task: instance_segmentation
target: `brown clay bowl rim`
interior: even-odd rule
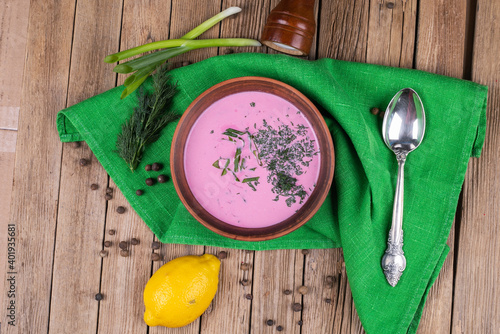
[[[232,239],[247,241],[260,241],[273,239],[289,233],[304,225],[317,211],[324,201],[330,189],[332,182],[334,170],[334,148],[331,136],[327,126],[319,111],[309,99],[296,89],[282,82],[273,79],[262,77],[240,77],[224,81],[209,88],[194,100],[188,107],[179,121],[173,137],[171,150],[170,163],[172,179],[177,193],[183,204],[193,217],[204,226],[216,233]],[[207,108],[218,100],[236,93],[250,91],[270,93],[285,99],[301,110],[311,124],[317,138],[321,154],[320,169],[316,186],[303,206],[293,215],[281,222],[267,227],[257,228],[247,228],[231,225],[213,216],[196,200],[189,187],[185,176],[184,163],[184,152],[186,141],[192,126],[196,120]]]

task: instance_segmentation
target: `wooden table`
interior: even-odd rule
[[[150,259],[154,235],[131,209],[121,216],[116,213],[117,206],[130,207],[86,145],[61,144],[55,126],[57,111],[122,83],[124,78],[113,73],[112,66],[102,62],[105,55],[147,42],[181,36],[203,20],[230,6],[241,6],[243,12],[210,30],[203,37],[259,37],[270,10],[278,0],[134,0],[32,0],[4,0],[0,8],[0,232],[0,256],[5,273],[1,305],[1,333],[274,333],[279,324],[288,333],[357,333],[363,331],[353,304],[341,250],[288,250],[255,252],[225,249],[229,256],[223,261],[219,290],[212,305],[200,319],[183,329],[148,328],[142,320],[143,308],[142,291],[150,275],[166,261],[185,254],[217,253],[224,250],[210,247],[164,244],[158,251],[165,260],[153,263]],[[475,81],[489,86],[488,130],[482,158],[471,160],[448,243],[452,249],[429,296],[419,329],[419,333],[498,333],[500,326],[500,274],[499,192],[500,188],[500,134],[498,130],[500,111],[500,2],[495,0],[405,0],[392,2],[381,0],[317,0],[317,34],[309,59],[325,57],[418,69]],[[265,49],[212,49],[189,53],[174,60],[193,62],[234,51],[271,52]],[[128,257],[119,257],[118,242],[133,238],[141,240]],[[108,256],[102,259],[98,254],[107,240],[113,243]],[[9,319],[11,301],[15,302],[15,326],[9,325]],[[7,235],[14,230],[15,247],[7,249]],[[115,191],[109,203],[102,199],[108,186]],[[91,165],[80,169],[79,158],[90,158]],[[293,312],[291,303],[304,303],[302,312]],[[310,288],[304,297],[296,291],[302,284]],[[250,264],[250,271],[239,270],[242,262]],[[333,287],[324,283],[327,276],[333,276]],[[99,291],[105,298],[98,303],[94,297]],[[93,182],[100,186],[95,192],[88,188]],[[266,326],[267,319],[275,320],[275,326]],[[282,293],[288,289],[294,292],[289,295]],[[239,283],[248,279],[249,285]]]

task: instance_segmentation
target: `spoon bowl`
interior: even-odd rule
[[[384,142],[392,151],[404,151],[408,153],[416,149],[420,144],[423,138],[425,131],[425,115],[423,105],[417,93],[412,88],[406,88],[399,91],[392,99],[387,108],[382,125]]]
[[[419,96],[412,88],[404,88],[397,93],[390,102],[386,110],[382,127],[382,133],[385,144],[395,153],[398,164],[398,173],[391,228],[389,232],[387,249],[384,254],[381,264],[386,278],[390,285],[394,287],[398,282],[406,266],[406,261],[403,250],[403,232],[402,228],[403,216],[404,180],[404,165],[408,154],[414,150],[421,144],[425,131],[425,114],[423,105]]]

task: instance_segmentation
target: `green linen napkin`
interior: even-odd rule
[[[418,71],[325,59],[310,61],[285,56],[253,53],[220,56],[171,71],[174,81],[178,83],[178,92],[173,101],[173,109],[182,113],[197,96],[210,87],[224,80],[244,76],[261,76],[276,79],[295,87],[313,101],[323,113],[331,132],[335,147],[336,163],[334,181],[330,195],[316,215],[300,229],[278,239],[261,242],[236,241],[217,235],[196,222],[180,202],[171,182],[146,188],[144,196],[135,196],[135,189],[144,188],[144,180],[152,174],[144,171],[144,164],[156,161],[164,163],[163,173],[169,174],[169,150],[176,124],[171,124],[164,130],[160,139],[148,148],[138,169],[133,174],[115,152],[115,142],[122,123],[129,117],[136,102],[135,94],[123,100],[119,98],[123,87],[118,87],[59,112],[57,119],[57,128],[63,142],[84,140],[135,210],[163,243],[195,244],[255,250],[277,249],[342,247],[355,305],[365,330],[369,333],[415,333],[427,294],[437,276],[449,250],[446,244],[469,159],[480,155],[485,136],[487,87],[470,82]],[[405,168],[404,245],[407,267],[398,285],[393,288],[386,281],[380,265],[390,227],[397,170],[395,155],[384,144],[381,134],[381,118],[370,113],[370,108],[377,107],[384,110],[394,94],[404,87],[411,87],[418,92],[424,104],[427,120],[425,137],[420,147],[409,155]]]

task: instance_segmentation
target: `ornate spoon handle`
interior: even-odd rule
[[[403,247],[403,232],[402,228],[403,216],[404,175],[404,166],[406,159],[406,153],[400,153],[396,155],[398,163],[398,175],[393,210],[393,214],[391,227],[388,238],[388,246],[382,259],[381,265],[387,280],[392,287],[396,286],[406,266],[406,261],[402,247]]]

